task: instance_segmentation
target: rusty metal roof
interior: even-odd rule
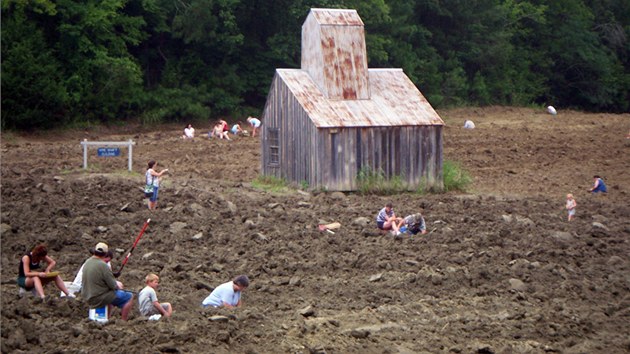
[[[445,125],[442,120],[426,99],[401,69],[368,69],[370,99],[348,100],[330,100],[321,91],[305,70],[297,69],[277,69],[276,74],[284,82],[317,127],[322,128],[345,127],[394,126],[419,125]]]
[[[346,9],[326,9],[314,8],[310,10],[310,14],[314,16],[318,23],[322,25],[339,25],[360,26],[364,25],[358,14],[356,10]]]

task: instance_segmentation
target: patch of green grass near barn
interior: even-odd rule
[[[404,182],[404,176],[398,175],[387,178],[382,170],[374,171],[365,166],[359,172],[357,176],[357,192],[363,195],[390,195],[397,194],[408,191],[407,185]],[[466,192],[472,181],[470,174],[466,171],[462,169],[458,163],[451,161],[445,161],[443,165],[443,190],[438,190],[431,188],[427,188],[424,178],[416,190],[419,194],[455,191]]]
[[[285,179],[274,177],[276,176],[264,176],[260,175],[252,181],[252,186],[255,188],[275,193],[286,193],[291,190],[288,185]]]
[[[473,180],[469,173],[461,168],[461,166],[456,162],[446,160],[443,164],[443,178],[444,192],[457,191],[466,192],[468,188],[472,183]]]

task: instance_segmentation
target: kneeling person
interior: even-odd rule
[[[238,307],[242,304],[241,299],[241,292],[249,286],[249,278],[244,275],[240,275],[232,281],[222,284],[215,288],[208,297],[205,298],[202,303],[203,307],[213,306],[214,308],[224,306],[228,308]]]
[[[90,308],[99,308],[107,305],[110,314],[113,306],[121,308],[121,319],[126,321],[132,306],[133,293],[121,290],[122,283],[117,282],[111,270],[107,265],[105,261],[108,253],[108,246],[104,243],[98,243],[95,248],[92,256],[84,263],[82,281],[83,286],[81,292],[82,296],[87,302]]]
[[[172,307],[170,303],[159,303],[155,289],[159,286],[159,277],[155,274],[152,273],[147,275],[145,279],[147,286],[140,291],[138,296],[139,308],[141,314],[147,317],[158,314],[163,316],[170,317],[172,313]]]
[[[425,221],[421,213],[417,213],[405,217],[403,220],[404,227],[400,229],[403,232],[407,232],[415,235],[419,233],[423,234],[427,234]]]

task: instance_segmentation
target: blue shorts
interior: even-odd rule
[[[155,186],[153,188],[153,194],[150,198],[149,200],[152,202],[156,202],[158,199],[158,193],[159,187]]]
[[[383,230],[384,224],[384,222],[377,222],[377,227],[382,230]]]
[[[120,308],[124,307],[124,305],[132,299],[133,295],[131,292],[124,291],[122,290],[116,290],[116,297],[112,303],[111,304],[115,306]]]

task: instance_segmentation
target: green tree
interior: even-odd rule
[[[29,9],[3,3],[2,20],[3,27],[1,32],[2,52],[2,73],[1,77],[2,93],[2,128],[30,130],[41,127],[52,127],[55,123],[64,121],[64,107],[68,99],[61,75],[61,66],[46,43],[43,32],[25,14]],[[54,13],[54,7],[41,6],[36,8],[40,16],[48,16]]]

